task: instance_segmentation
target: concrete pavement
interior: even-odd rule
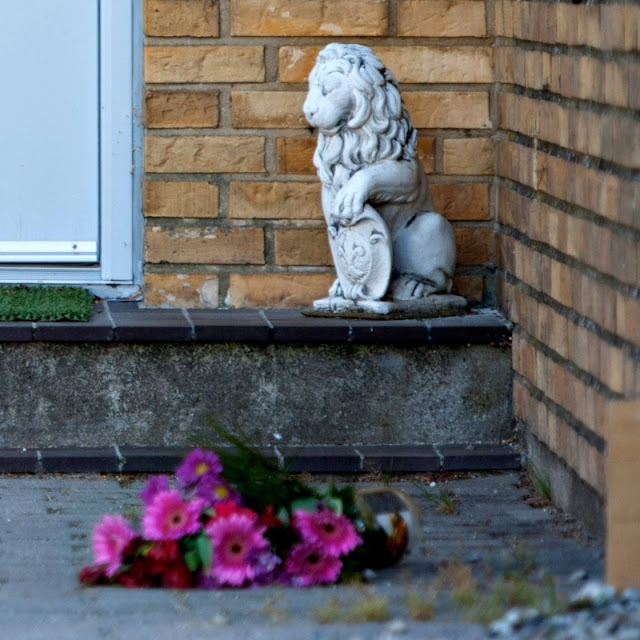
[[[442,475],[416,477],[424,490],[434,497],[444,487],[457,499],[457,514],[441,513],[435,501],[424,498],[412,482],[397,483],[419,499],[424,513],[423,538],[418,549],[394,568],[379,572],[370,585],[345,585],[307,589],[264,588],[220,591],[186,591],[83,587],[77,581],[78,570],[91,562],[91,530],[103,513],[121,513],[131,518],[140,513],[139,491],[143,478],[90,475],[0,476],[0,638],[26,639],[88,639],[241,638],[245,640],[416,638],[435,640],[478,640],[487,636],[484,627],[475,622],[478,611],[451,601],[452,573],[442,566],[467,567],[480,592],[491,588],[491,584],[505,575],[519,576],[533,583],[553,575],[561,591],[568,588],[569,577],[582,569],[592,578],[603,578],[602,546],[580,533],[580,528],[551,508],[532,508],[524,498],[528,491],[517,486],[520,476],[516,471],[482,475],[477,474],[442,482]],[[363,602],[379,602],[379,607],[367,619],[386,608],[385,622],[345,622],[346,618],[357,618]],[[410,598],[432,602],[434,617],[428,622],[411,619]],[[437,486],[429,487],[429,480],[437,480]]]

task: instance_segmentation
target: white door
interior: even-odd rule
[[[3,34],[0,40],[0,72],[3,83],[0,113],[0,281],[130,282],[132,277],[132,65],[131,0],[30,0],[26,2],[1,1]]]

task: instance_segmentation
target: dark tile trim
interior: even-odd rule
[[[230,310],[144,309],[134,302],[109,302],[97,303],[90,322],[0,323],[0,342],[96,342],[155,343],[222,342],[292,344],[378,344],[404,346],[508,343],[511,333],[510,325],[497,313],[490,310],[442,318],[399,320],[357,319],[307,316],[297,310]]]
[[[439,445],[435,448],[442,458],[442,470],[447,471],[493,470],[503,470],[521,468],[521,454],[514,449],[506,445],[486,444],[452,444],[450,445]]]
[[[293,472],[330,473],[363,473],[368,472],[399,473],[482,470],[489,471],[521,469],[521,456],[511,445],[476,444],[472,445],[386,445],[348,446],[282,446],[260,449],[264,455]],[[114,447],[85,448],[79,447],[31,449],[0,448],[0,473],[173,473],[176,467],[190,449],[182,447]]]
[[[38,469],[38,454],[36,450],[32,449],[0,449],[0,473],[35,473]]]
[[[370,472],[395,473],[406,472],[416,472],[439,471],[441,466],[440,457],[432,445],[394,445],[380,446],[368,445],[357,447],[357,451],[363,456],[363,470]]]
[[[82,473],[86,472],[105,473],[116,473],[119,469],[119,462],[113,448],[74,448],[37,449],[39,469],[47,473]]]
[[[30,342],[33,338],[33,334],[34,324],[30,322],[0,322],[0,342]]]

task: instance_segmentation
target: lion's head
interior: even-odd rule
[[[364,166],[391,159],[409,159],[415,156],[416,134],[400,95],[396,80],[377,56],[368,48],[360,45],[331,43],[321,51],[309,78],[309,91],[303,107],[305,115],[310,124],[319,129],[318,142],[313,161],[323,184],[332,185],[336,166],[341,165],[351,174]]]

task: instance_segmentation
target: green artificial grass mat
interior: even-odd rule
[[[93,312],[93,295],[85,289],[70,287],[49,287],[39,286],[29,287],[20,286],[16,287],[0,287],[0,321],[50,321],[67,320],[85,322],[89,321]]]

